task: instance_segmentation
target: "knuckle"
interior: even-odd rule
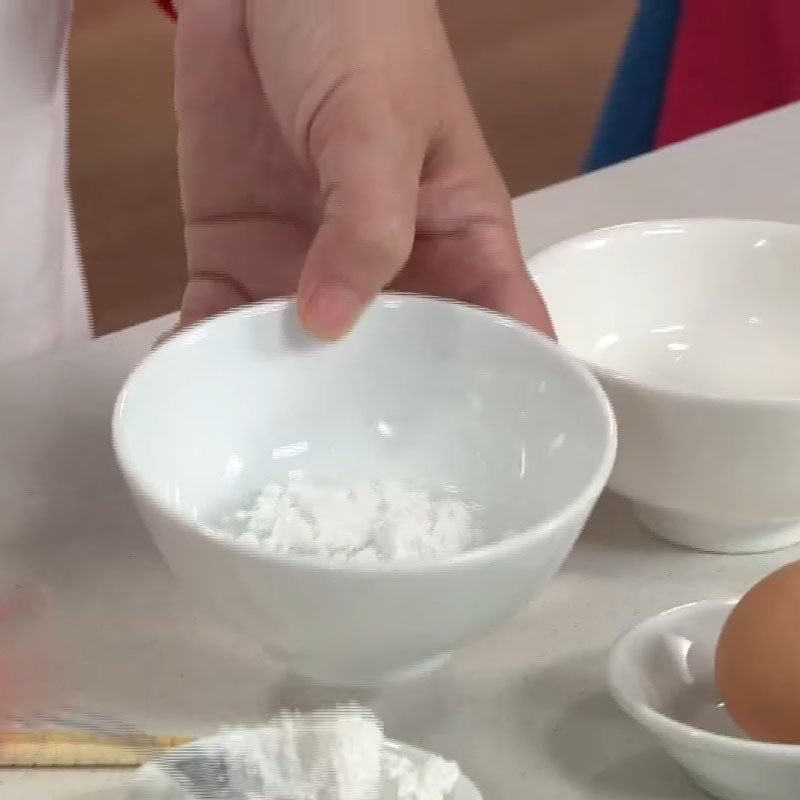
[[[406,260],[413,241],[413,225],[400,213],[394,210],[382,210],[373,208],[367,213],[360,215],[351,222],[350,234],[360,250],[364,251],[371,260],[378,260],[393,263],[400,263]]]

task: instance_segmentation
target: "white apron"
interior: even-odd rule
[[[67,117],[66,86],[66,61],[70,16],[70,0],[0,0],[0,365],[91,336],[86,291],[82,279],[67,186],[66,149]]]

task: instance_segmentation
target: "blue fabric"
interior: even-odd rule
[[[585,165],[585,171],[592,171],[648,152],[652,149],[657,132],[673,47],[682,8],[682,0],[642,0],[634,21]]]

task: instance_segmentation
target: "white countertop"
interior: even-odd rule
[[[265,661],[254,647],[216,628],[184,606],[130,503],[111,454],[109,424],[112,404],[121,381],[166,323],[163,319],[97,341],[88,347],[0,370],[0,573],[34,576],[53,588],[65,680],[72,706],[116,717],[156,733],[193,734],[214,730],[220,723],[256,720],[285,705],[303,707],[321,698]],[[604,690],[604,661],[611,641],[639,617],[691,600],[737,595],[763,574],[800,556],[798,550],[757,557],[719,557],[672,549],[638,530],[623,501],[607,496],[562,572],[527,612],[460,655],[439,675],[364,698],[383,717],[389,735],[457,759],[489,800],[676,800],[701,796],[637,726],[618,712]],[[584,229],[634,219],[673,216],[745,216],[800,221],[800,106],[794,106],[625,164],[518,199],[515,207],[526,253]],[[121,780],[115,773],[0,772],[0,794],[4,799],[113,797],[97,789]]]

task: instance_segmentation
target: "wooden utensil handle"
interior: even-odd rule
[[[84,734],[57,732],[30,733],[26,732],[0,733],[0,767],[15,768],[47,767],[51,768],[94,767],[136,767],[162,752],[189,742],[189,738],[168,736],[103,738]]]

